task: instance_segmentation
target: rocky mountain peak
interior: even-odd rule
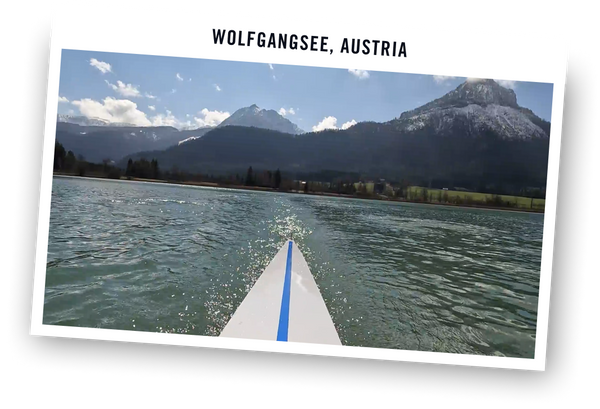
[[[451,102],[455,100],[484,106],[493,104],[503,106],[509,106],[514,108],[518,107],[516,95],[513,90],[503,87],[495,81],[490,79],[469,79],[454,90],[443,97],[447,102]]]
[[[259,108],[255,103],[250,106],[239,109],[218,126],[221,127],[231,125],[253,127],[273,130],[291,134],[299,134],[304,132],[300,128],[289,120],[278,113],[277,111],[264,109]]]
[[[490,105],[494,105],[519,109],[515,92],[511,89],[503,87],[495,81],[490,79],[469,79],[452,91],[439,98],[413,110],[402,113],[400,119],[407,118],[433,109],[456,108],[461,108],[470,105],[477,105],[484,108]]]
[[[482,135],[489,131],[493,132],[501,138],[514,139],[549,138],[550,124],[538,117],[529,110],[518,106],[515,91],[502,86],[496,81],[488,79],[469,79],[456,88],[439,98],[413,110],[402,113],[400,117],[389,122],[398,130],[412,132],[427,129],[434,133],[443,134],[466,133],[473,136]]]

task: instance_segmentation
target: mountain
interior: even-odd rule
[[[161,151],[136,153],[132,158],[157,158],[162,169],[169,169],[173,166],[193,172],[208,173],[242,173],[251,165],[255,170],[273,170],[279,168],[290,177],[316,172],[331,171],[359,174],[365,179],[385,178],[394,181],[404,180],[416,185],[435,187],[460,187],[479,191],[516,192],[525,187],[545,187],[549,144],[550,123],[538,117],[531,111],[518,105],[515,93],[490,80],[464,83],[444,96],[385,123],[363,122],[345,130],[327,130],[296,135],[275,130],[244,126],[221,126],[208,132],[201,138]],[[258,107],[244,108],[238,118],[253,117],[259,112]]]
[[[65,122],[57,122],[56,140],[62,144],[67,151],[71,150],[77,155],[82,155],[87,161],[99,163],[105,159],[117,161],[127,155],[142,151],[153,150],[162,150],[177,144],[181,141],[199,138],[212,129],[212,127],[199,128],[194,130],[177,130],[176,128],[167,126],[153,127],[115,126],[102,125],[98,126],[86,126]]]
[[[219,127],[229,126],[233,125],[238,126],[253,127],[267,129],[290,134],[300,134],[305,132],[289,120],[273,110],[260,109],[257,105],[254,104],[248,107],[242,108],[236,111],[219,125]]]
[[[488,131],[492,131],[503,138],[512,139],[549,138],[550,123],[536,116],[531,110],[518,106],[515,91],[501,86],[493,80],[471,80],[462,84],[442,97],[411,111],[402,113],[400,117],[390,122],[397,130],[408,132],[427,129],[438,134],[452,134],[458,131],[465,132],[470,135],[479,135]]]

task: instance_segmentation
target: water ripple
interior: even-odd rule
[[[534,357],[543,216],[472,209],[444,208],[347,199],[126,182],[55,178],[53,184],[44,314],[45,324],[66,325],[217,336],[272,258],[289,237],[294,239],[304,254],[324,298],[344,345],[506,356]]]

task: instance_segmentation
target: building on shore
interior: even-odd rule
[[[380,179],[379,181],[374,184],[374,192],[377,194],[388,196],[394,196],[394,189],[392,185],[384,179]]]
[[[329,190],[332,186],[331,182],[310,181],[300,180],[294,180],[291,185],[294,186],[294,190],[305,191],[317,192],[321,192]]]
[[[383,194],[389,197],[391,197],[395,196],[395,192],[394,188],[391,184],[386,182],[384,188]]]
[[[357,193],[359,193],[374,194],[375,190],[375,183],[372,181],[365,182],[361,181],[354,183],[354,187]]]

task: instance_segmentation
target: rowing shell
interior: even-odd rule
[[[301,252],[295,243],[290,240],[285,243],[264,271],[235,312],[219,336],[238,338],[341,345],[339,337],[321,294]]]

